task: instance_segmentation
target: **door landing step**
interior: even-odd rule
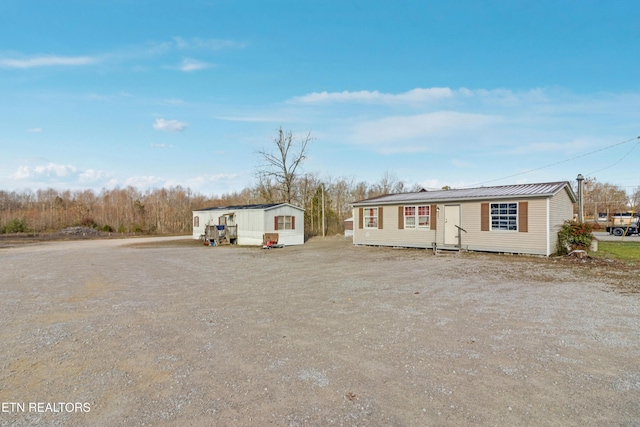
[[[438,245],[434,243],[433,246],[434,255],[437,255],[439,251],[452,252],[460,252],[460,248],[458,246],[454,245]]]

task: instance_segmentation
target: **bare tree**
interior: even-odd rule
[[[272,181],[272,177],[265,175],[259,175],[259,181],[254,190],[257,195],[257,197],[261,202],[272,203],[276,202],[278,198],[278,192],[276,186]]]
[[[391,172],[385,171],[381,179],[370,188],[369,197],[373,197],[388,194],[395,193],[399,193],[406,192],[404,182],[398,180],[397,176]]]
[[[305,136],[296,141],[291,131],[284,131],[280,128],[276,137],[273,141],[275,148],[273,152],[269,150],[262,150],[258,152],[264,163],[258,171],[258,176],[261,182],[268,182],[272,178],[279,187],[281,201],[289,203],[292,203],[296,197],[296,191],[295,182],[299,166],[306,157],[307,146],[312,139],[310,132]]]
[[[640,209],[640,186],[636,187],[636,188],[631,196],[632,209],[636,210],[634,211],[639,213]]]
[[[618,186],[608,183],[597,182],[596,178],[588,178],[585,180],[584,195],[584,201],[585,215],[589,217],[597,218],[599,213],[605,213],[623,212],[627,210],[628,202],[628,197],[624,189]]]

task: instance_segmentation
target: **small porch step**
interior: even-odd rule
[[[439,245],[434,243],[433,245],[433,249],[434,255],[437,255],[439,251],[452,252],[460,252],[460,248],[456,245],[445,245],[443,244]]]

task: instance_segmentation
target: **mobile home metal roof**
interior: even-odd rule
[[[384,195],[358,201],[351,204],[355,206],[378,205],[408,203],[426,203],[494,199],[509,199],[517,197],[550,197],[565,189],[574,203],[577,199],[568,181],[528,184],[523,184],[500,186],[431,191],[412,193],[403,193]]]
[[[241,205],[237,205],[217,207],[213,207],[205,208],[194,210],[194,212],[208,211],[221,210],[265,210],[280,206],[288,205],[298,209],[303,210],[302,208],[286,203],[273,203],[269,204],[259,204]]]

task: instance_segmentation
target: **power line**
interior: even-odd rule
[[[528,170],[507,176],[466,186],[460,188],[464,188],[476,186],[481,186],[485,184],[494,182],[502,180],[529,173],[575,160],[584,157],[603,151],[628,143],[637,139],[640,140],[640,135],[638,137],[629,139],[624,141],[607,146],[590,152],[567,159],[557,162],[540,167]],[[640,146],[640,141],[632,147],[632,149],[619,160],[611,165],[597,171],[606,169],[618,163],[631,153],[639,144]]]
[[[612,167],[619,163],[627,157],[634,149],[640,145],[640,137],[638,137],[638,142],[634,145],[632,147],[628,152],[615,162],[603,168],[587,173],[587,175],[591,175],[595,173]]]

